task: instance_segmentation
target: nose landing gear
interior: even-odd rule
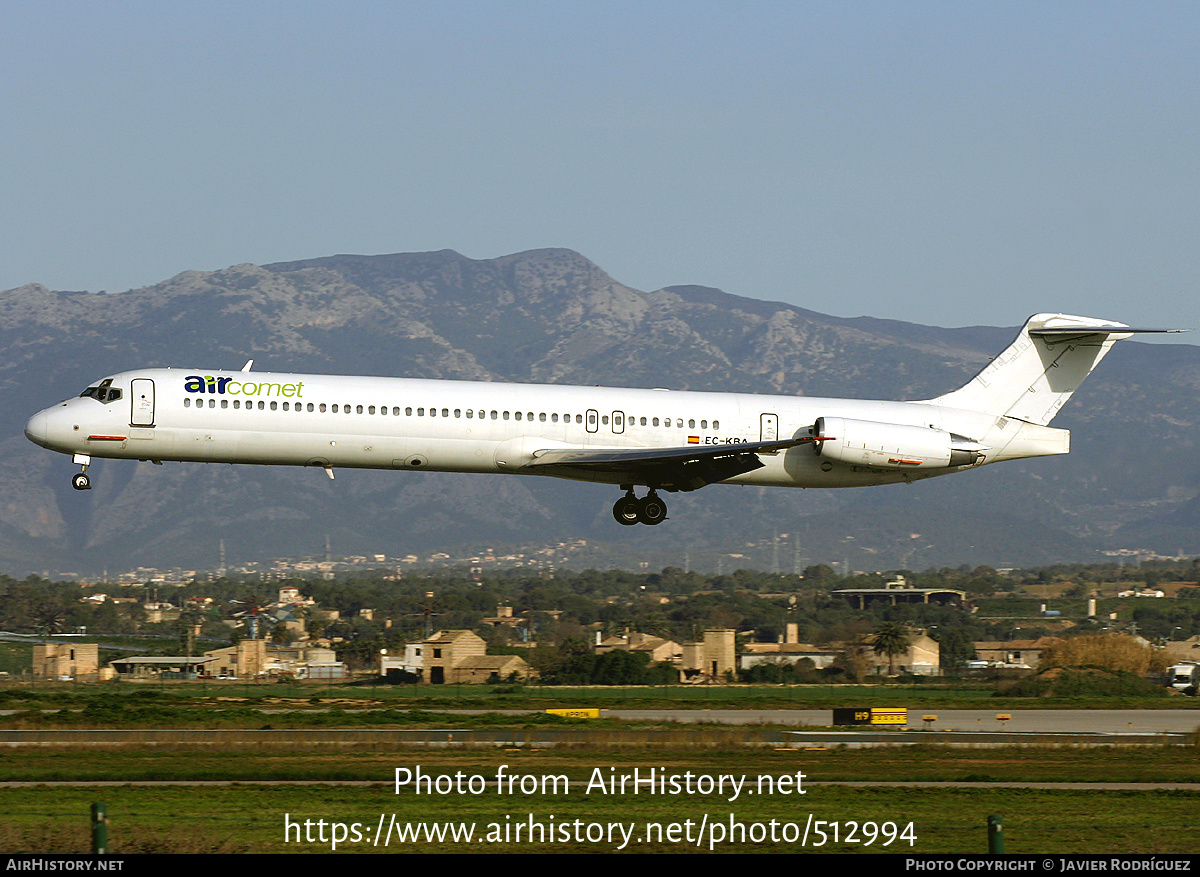
[[[627,492],[613,505],[613,514],[616,521],[622,525],[629,526],[639,523],[653,526],[658,524],[667,518],[667,508],[665,503],[652,488],[644,498],[637,499],[631,486],[626,488]]]
[[[74,489],[82,491],[91,489],[90,478],[87,474],[87,470],[91,460],[89,455],[77,454],[73,456],[73,461],[81,466],[81,471],[72,477],[72,485]]]

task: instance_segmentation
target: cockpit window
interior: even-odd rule
[[[106,379],[98,385],[86,388],[80,395],[81,398],[94,398],[103,403],[109,403],[118,400],[122,398],[122,389],[111,387],[112,379]]]

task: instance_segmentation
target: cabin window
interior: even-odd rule
[[[400,416],[400,409],[398,406],[394,406],[392,410],[393,416]]]
[[[229,406],[229,400],[225,399],[221,399],[221,406],[219,406],[223,409],[227,409]]]
[[[417,407],[417,416],[422,417],[425,415],[425,410],[423,407],[419,407],[418,409]]]
[[[707,420],[701,420],[701,429],[707,429]]]
[[[314,404],[312,403],[307,403],[307,411],[309,412],[313,412],[314,410]]]
[[[361,405],[357,405],[356,407],[356,411],[359,415],[363,413],[363,406]],[[348,406],[347,405],[347,414],[349,410]]]
[[[413,414],[413,410],[411,407],[407,407],[406,406],[405,411],[406,416],[412,416]]]
[[[508,411],[504,411],[502,416],[505,421],[509,420],[510,418],[510,412]]]
[[[607,425],[608,425],[609,421],[609,419],[608,415],[602,415],[601,420],[602,424]]]
[[[289,403],[285,401],[285,402],[282,403],[282,408],[285,412],[286,411],[290,410]]]
[[[376,406],[372,405],[368,407],[368,412],[366,413],[373,415],[375,414],[375,407]],[[360,407],[360,414],[361,412],[361,405]]]
[[[545,422],[547,421],[547,417],[546,413],[539,413],[539,422]]]
[[[688,425],[689,429],[694,429],[696,421],[693,419],[689,419],[688,421]]]
[[[556,413],[552,413],[551,416],[551,421],[555,423],[557,423],[559,419],[559,415]]]
[[[472,419],[474,415],[474,410],[470,409],[466,409],[466,416],[468,419]]]
[[[321,403],[317,406],[320,413],[325,413],[327,409],[326,403]]]
[[[337,404],[333,404],[331,408],[332,413],[339,413],[339,405]]]
[[[278,409],[278,403],[275,401],[271,401],[270,404],[270,410],[274,411]]]
[[[712,426],[713,430],[719,429],[719,422],[715,420],[714,419]]]
[[[640,425],[642,426],[646,426],[647,424],[647,418],[643,416],[643,417],[640,418]]]
[[[445,408],[443,408],[441,412],[441,416],[444,417],[448,417],[449,415],[449,409]]]
[[[462,413],[460,409],[456,409],[455,408],[454,413],[455,418],[461,418]]]
[[[494,410],[493,409],[490,413],[490,418],[495,421],[498,417],[498,412]]]
[[[184,407],[191,407],[191,401],[190,397],[185,397],[184,402]]]
[[[516,412],[515,413],[515,418],[518,422],[522,420],[522,412],[518,411]]]
[[[579,424],[583,422],[583,416],[579,414],[578,414],[576,415],[575,416],[575,421],[578,425]]]

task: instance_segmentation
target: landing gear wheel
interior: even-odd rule
[[[638,519],[641,523],[652,526],[660,523],[667,518],[667,508],[665,502],[652,492],[638,502]]]
[[[617,500],[613,507],[613,516],[618,523],[628,526],[634,525],[639,522],[640,516],[639,510],[640,506],[639,501],[632,495],[626,495]]]
[[[87,490],[91,489],[90,478],[86,473],[81,472],[72,477],[72,485],[75,490]]]

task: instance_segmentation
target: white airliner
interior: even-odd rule
[[[142,369],[114,374],[88,386],[81,395],[36,413],[25,426],[26,437],[42,447],[71,455],[81,469],[72,479],[76,490],[91,488],[87,468],[93,457],[161,461],[189,461],[323,467],[330,478],[337,467],[542,475],[619,485],[624,492],[612,509],[619,524],[659,524],[668,512],[657,491],[691,491],[713,483],[822,488],[866,486],[928,478],[1006,460],[1068,453],[1070,432],[1047,425],[1115,342],[1137,333],[1185,330],[1134,329],[1119,323],[1059,314],[1032,316],[1011,345],[962,388],[930,400],[906,402],[635,389],[250,372],[251,360],[242,370]],[[634,494],[635,485],[650,488],[641,499]]]

